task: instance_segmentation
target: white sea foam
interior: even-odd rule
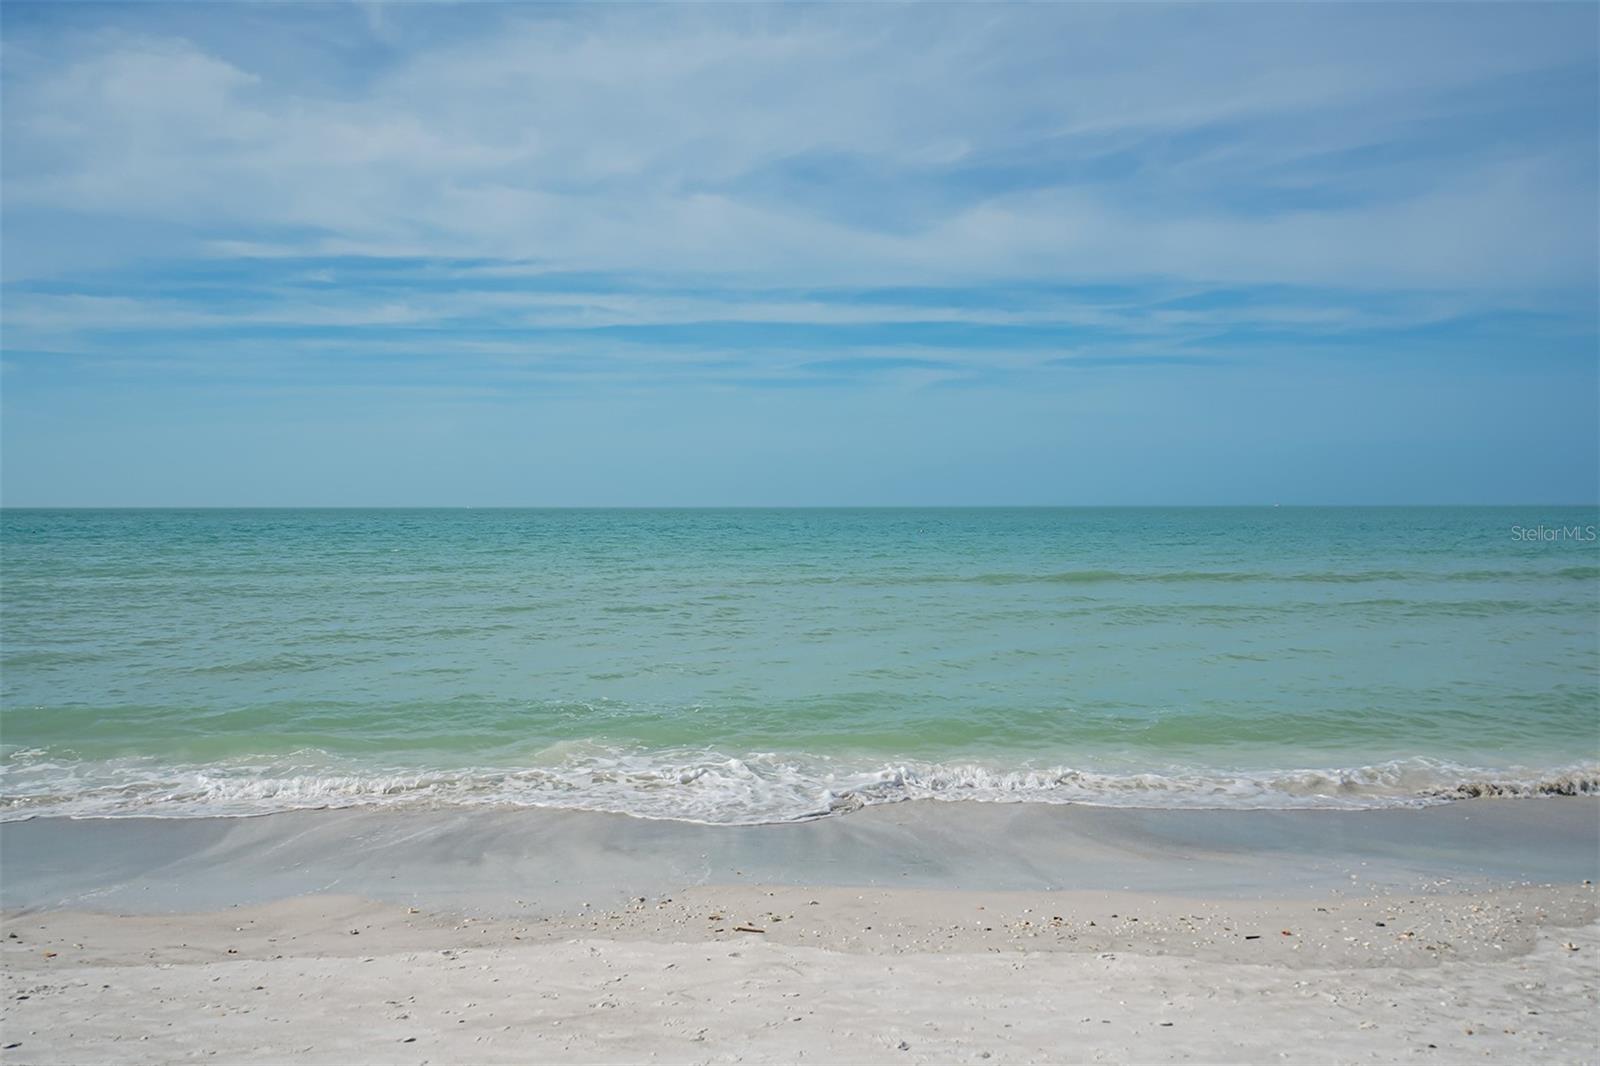
[[[152,760],[81,761],[32,750],[13,752],[0,766],[0,821],[43,816],[233,817],[328,807],[439,808],[470,806],[568,808],[715,824],[758,824],[809,819],[905,800],[1072,803],[1114,806],[1267,809],[1298,808],[1363,809],[1434,804],[1467,797],[1600,794],[1600,764],[1588,763],[1555,769],[1471,767],[1422,757],[1353,768],[1233,771],[1172,766],[1144,772],[1112,772],[1060,767],[1009,768],[973,763],[897,762],[889,765],[757,753],[739,757],[707,752],[624,752],[580,742],[542,753],[516,769],[363,768],[311,750],[277,758],[175,768]]]

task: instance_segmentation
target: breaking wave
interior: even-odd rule
[[[791,822],[846,813],[870,806],[911,800],[1067,803],[1125,807],[1275,809],[1299,808],[1362,809],[1431,805],[1465,798],[1600,795],[1600,764],[1583,764],[1555,770],[1477,768],[1422,757],[1353,768],[1233,771],[1172,766],[1149,772],[1107,772],[1065,767],[1004,768],[973,763],[899,762],[873,765],[830,758],[753,754],[737,757],[705,751],[626,752],[578,742],[546,750],[521,769],[364,768],[314,750],[283,757],[177,767],[146,759],[92,761],[58,757],[42,751],[15,751],[0,764],[0,822],[37,817],[242,817],[295,810],[360,807],[399,809],[518,807],[577,809],[710,824],[745,825]]]

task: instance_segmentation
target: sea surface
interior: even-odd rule
[[[1222,807],[1363,807],[1433,803],[1483,792],[1541,794],[1600,790],[1600,511],[1593,508],[1433,508],[645,510],[5,510],[0,513],[0,817],[249,815],[311,806],[552,806],[721,823],[782,822],[908,799]]]

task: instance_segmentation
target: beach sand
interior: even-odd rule
[[[1424,810],[1352,812],[1127,811],[1034,805],[908,804],[800,825],[731,829],[552,811],[446,813],[306,812],[262,819],[13,822],[0,835],[5,910],[0,1055],[8,1062],[800,1062],[1244,1061],[1249,1062],[1600,1062],[1600,932],[1594,884],[1600,860],[1600,801],[1579,798],[1468,801]]]

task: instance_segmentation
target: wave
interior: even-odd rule
[[[1128,570],[1102,569],[978,572],[974,573],[905,573],[792,575],[748,581],[749,585],[846,585],[866,587],[944,585],[1011,586],[1015,585],[1188,584],[1314,584],[1477,583],[1487,581],[1600,581],[1600,566],[1577,565],[1548,569],[1516,568],[1450,570],[1444,569],[1245,570],[1222,569]],[[656,611],[664,608],[632,608]]]
[[[1550,769],[1472,767],[1423,757],[1349,768],[1232,771],[1175,766],[1140,772],[1113,772],[1064,767],[1004,767],[971,763],[909,762],[863,766],[829,758],[758,753],[737,757],[705,751],[624,752],[581,741],[549,748],[524,768],[435,769],[358,767],[313,750],[268,760],[238,760],[200,766],[169,766],[148,759],[93,761],[56,757],[45,751],[14,751],[0,766],[0,822],[37,817],[238,817],[307,809],[362,807],[405,809],[480,807],[536,807],[601,811],[654,819],[733,825],[792,822],[848,813],[870,806],[911,800],[1070,803],[1105,806],[1262,809],[1321,808],[1352,810],[1437,804],[1465,798],[1600,795],[1600,763]]]

